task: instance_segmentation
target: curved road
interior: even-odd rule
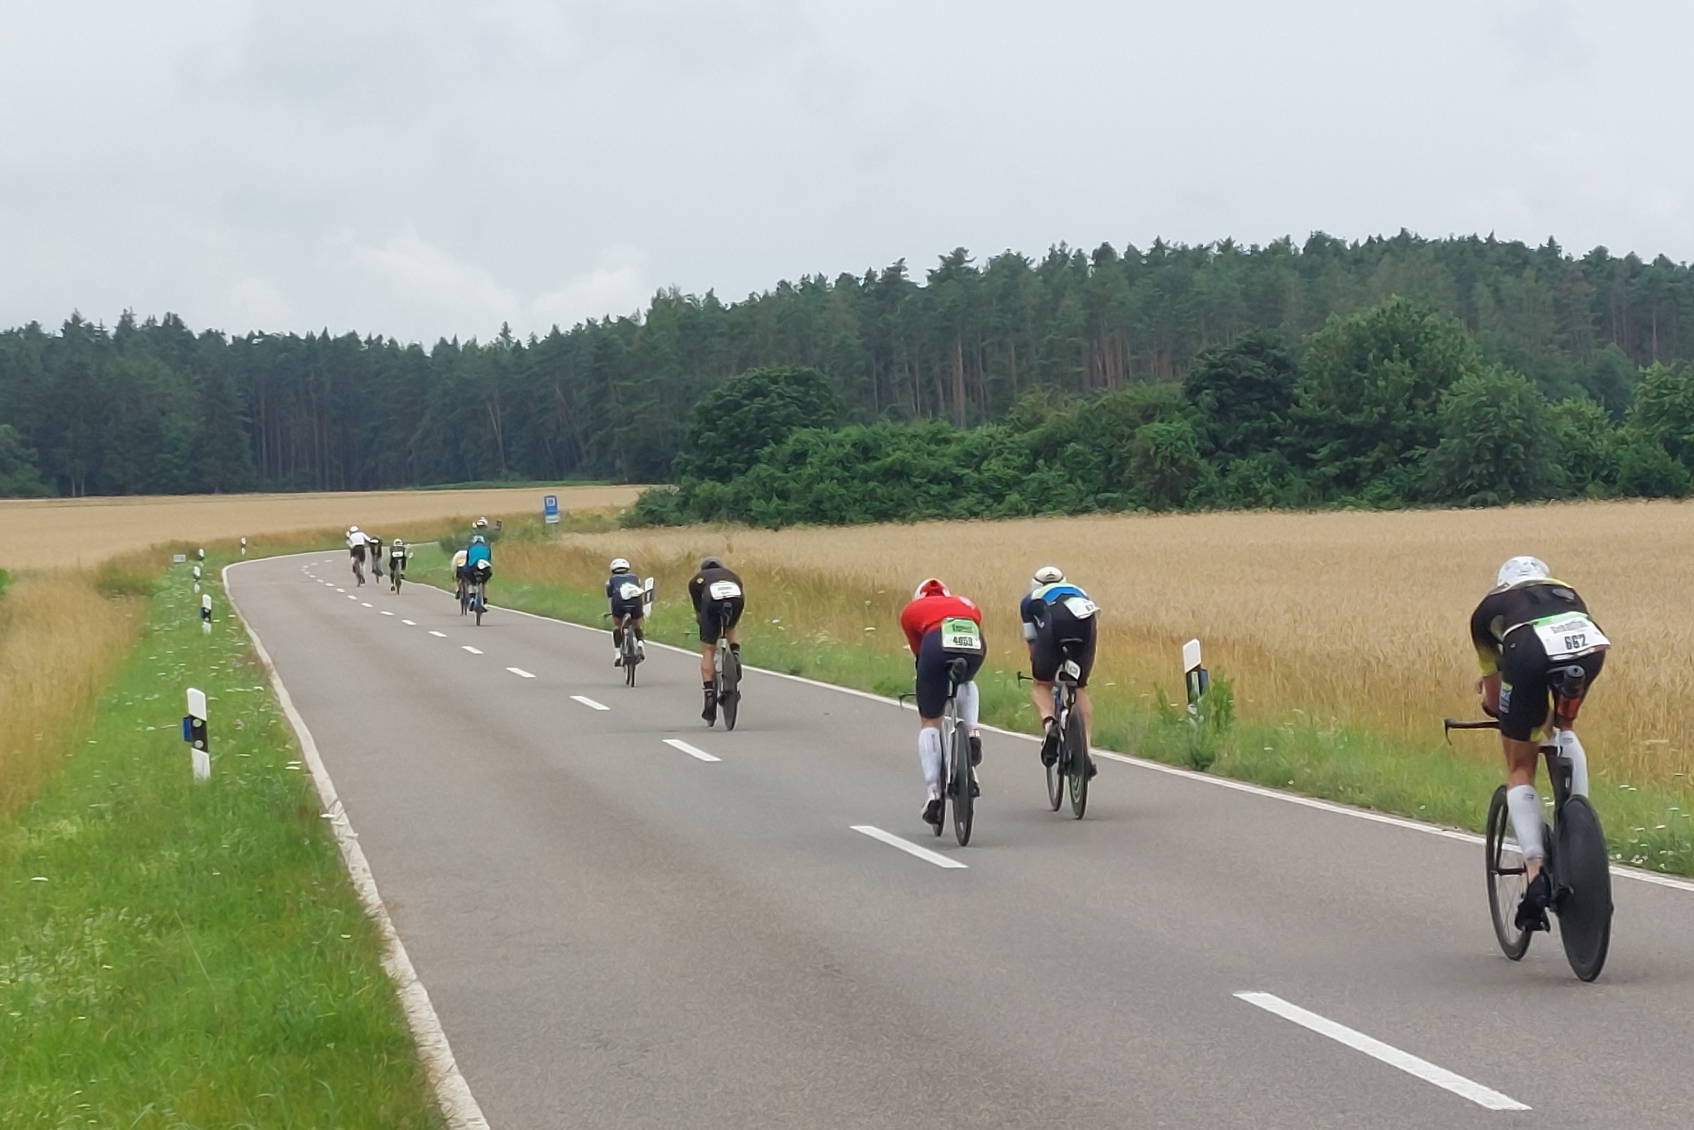
[[[244,562],[227,573],[233,600],[266,647],[331,772],[379,887],[475,1096],[493,1127],[1236,1127],[1687,1127],[1694,1101],[1694,884],[1617,878],[1613,957],[1598,984],[1576,983],[1554,937],[1539,937],[1518,966],[1499,956],[1488,922],[1478,848],[1471,838],[1119,759],[1104,760],[1084,822],[1048,812],[1033,743],[988,735],[976,839],[964,850],[921,825],[913,716],[881,699],[749,670],[738,730],[703,727],[694,657],[652,646],[634,691],[611,666],[608,634],[495,609],[478,629],[437,589],[351,588],[343,554]]]

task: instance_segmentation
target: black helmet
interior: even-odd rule
[[[724,568],[723,562],[718,558],[714,556],[708,556],[703,559],[700,564],[700,569],[702,572],[709,569]]]

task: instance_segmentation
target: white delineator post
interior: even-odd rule
[[[1192,720],[1198,722],[1202,716],[1202,703],[1209,686],[1210,679],[1209,672],[1202,664],[1201,646],[1199,639],[1192,639],[1183,646],[1183,661],[1188,703],[1187,709]]]
[[[240,555],[244,558],[247,554],[247,539],[244,535],[240,540]]]
[[[190,744],[192,773],[195,780],[208,780],[210,776],[209,742],[207,720],[208,713],[207,700],[204,692],[196,688],[189,688],[187,692],[187,703],[188,713],[183,720],[183,737]]]
[[[209,635],[211,631],[212,609],[212,598],[210,594],[203,594],[201,604],[200,613],[202,633]]]
[[[194,593],[198,595],[201,591],[202,567],[197,564],[192,567],[192,575],[194,580],[193,589]]]

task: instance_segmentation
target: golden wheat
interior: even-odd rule
[[[566,510],[628,505],[641,489],[633,486],[579,487],[341,493],[223,495],[33,500],[0,500],[0,518],[10,533],[0,566],[17,569],[97,564],[114,554],[167,542],[203,542],[247,536],[257,545],[263,535],[360,524],[384,534],[398,533],[397,525],[471,515],[539,511],[542,493],[555,493]]]
[[[559,546],[509,546],[501,552],[507,574],[595,586],[607,558],[626,555],[643,572],[656,572],[671,598],[701,553],[720,553],[749,583],[751,616],[766,629],[874,640],[882,648],[900,648],[895,616],[917,581],[933,573],[986,606],[989,637],[1001,665],[1016,668],[1022,658],[1014,608],[1036,566],[1056,563],[1089,590],[1104,608],[1096,686],[1109,695],[1148,696],[1155,684],[1179,690],[1181,643],[1192,636],[1203,640],[1209,666],[1233,679],[1242,714],[1267,720],[1301,716],[1356,725],[1426,744],[1443,715],[1473,712],[1475,668],[1467,620],[1502,560],[1517,553],[1535,553],[1582,592],[1615,645],[1583,719],[1591,750],[1627,778],[1685,783],[1694,762],[1682,730],[1694,720],[1694,632],[1678,586],[1694,531],[1694,503],[1610,502],[1463,511],[1274,513],[1094,517],[766,531],[692,528],[572,536]]]
[[[89,572],[67,572],[60,574],[32,574],[16,579],[0,602],[0,813],[5,813],[31,796],[65,753],[69,742],[79,741],[89,725],[94,704],[114,668],[126,657],[141,628],[143,601],[138,597],[105,598]]]

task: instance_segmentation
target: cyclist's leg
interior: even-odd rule
[[[949,657],[942,648],[939,631],[930,631],[921,642],[916,665],[916,687],[920,724],[918,735],[918,753],[926,790],[926,801],[923,818],[933,824],[939,823],[944,770],[944,741],[940,727],[946,700],[948,678],[946,668]]]
[[[1087,689],[1095,661],[1097,637],[1094,621],[1091,619],[1079,622],[1079,626],[1084,634],[1084,641],[1077,655],[1077,661],[1081,671],[1078,682],[1077,699],[1078,707],[1082,713],[1086,733],[1091,737],[1094,733],[1092,705]]]
[[[1533,885],[1546,856],[1542,833],[1543,808],[1534,784],[1540,748],[1535,735],[1547,718],[1550,695],[1546,681],[1546,654],[1534,634],[1520,631],[1510,634],[1502,651],[1499,725],[1506,767],[1507,803],[1515,838],[1525,859],[1527,877]]]
[[[724,627],[724,634],[733,652],[740,653],[740,640],[738,626],[744,610],[744,598],[737,598],[731,602],[731,608],[728,620]]]
[[[708,605],[700,613],[698,620],[700,640],[700,661],[699,670],[703,686],[703,704],[702,717],[709,723],[715,721],[716,714],[715,673],[715,654],[721,630],[713,609]]]
[[[1586,676],[1575,690],[1580,696],[1572,698],[1555,695],[1553,709],[1553,737],[1562,755],[1570,762],[1572,771],[1571,793],[1585,797],[1589,795],[1589,778],[1586,752],[1575,731],[1577,716],[1588,688],[1603,668],[1605,652],[1601,651],[1577,659],[1566,666],[1580,666]]]

